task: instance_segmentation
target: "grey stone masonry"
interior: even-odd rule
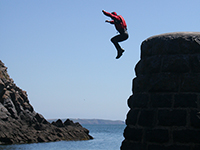
[[[135,67],[136,76],[133,80],[132,89],[133,94],[128,98],[128,105],[130,109],[127,114],[126,123],[126,127],[124,131],[124,140],[121,146],[121,150],[200,150],[200,32],[176,32],[174,33],[170,33],[153,36],[142,42],[141,47],[141,58]]]

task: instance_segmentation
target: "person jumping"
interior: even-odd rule
[[[110,13],[105,11],[106,10],[102,10],[103,14],[111,18],[112,19],[111,21],[107,20],[104,22],[107,22],[111,24],[114,24],[116,29],[120,34],[115,36],[112,39],[111,37],[111,42],[113,43],[116,48],[118,53],[116,57],[116,59],[119,59],[122,55],[125,50],[121,48],[119,44],[117,43],[120,42],[127,40],[129,36],[127,30],[127,25],[124,19],[121,15],[117,15],[117,13],[115,12]]]

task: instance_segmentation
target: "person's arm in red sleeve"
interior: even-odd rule
[[[104,10],[101,11],[105,14],[104,15],[111,17],[111,13],[107,12]]]
[[[109,21],[109,20],[104,21],[112,24],[114,24],[114,20]]]
[[[111,17],[113,19],[120,20],[120,18],[118,16],[114,15],[111,13],[107,12],[104,10],[101,11],[105,14],[104,15]]]

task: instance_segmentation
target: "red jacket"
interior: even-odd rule
[[[110,21],[110,23],[115,25],[116,30],[121,33],[125,31],[124,30],[128,29],[127,28],[127,25],[124,19],[121,15],[115,15],[111,13],[104,11],[102,12],[107,16],[111,17],[111,18],[114,20]]]

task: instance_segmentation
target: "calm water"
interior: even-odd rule
[[[13,145],[3,146],[1,144],[0,149],[1,150],[119,150],[121,145],[121,143],[123,140],[123,133],[125,126],[126,125],[82,125],[86,128],[90,130],[90,136],[91,134],[94,138],[93,140],[85,141],[63,141],[46,143],[28,144]]]

